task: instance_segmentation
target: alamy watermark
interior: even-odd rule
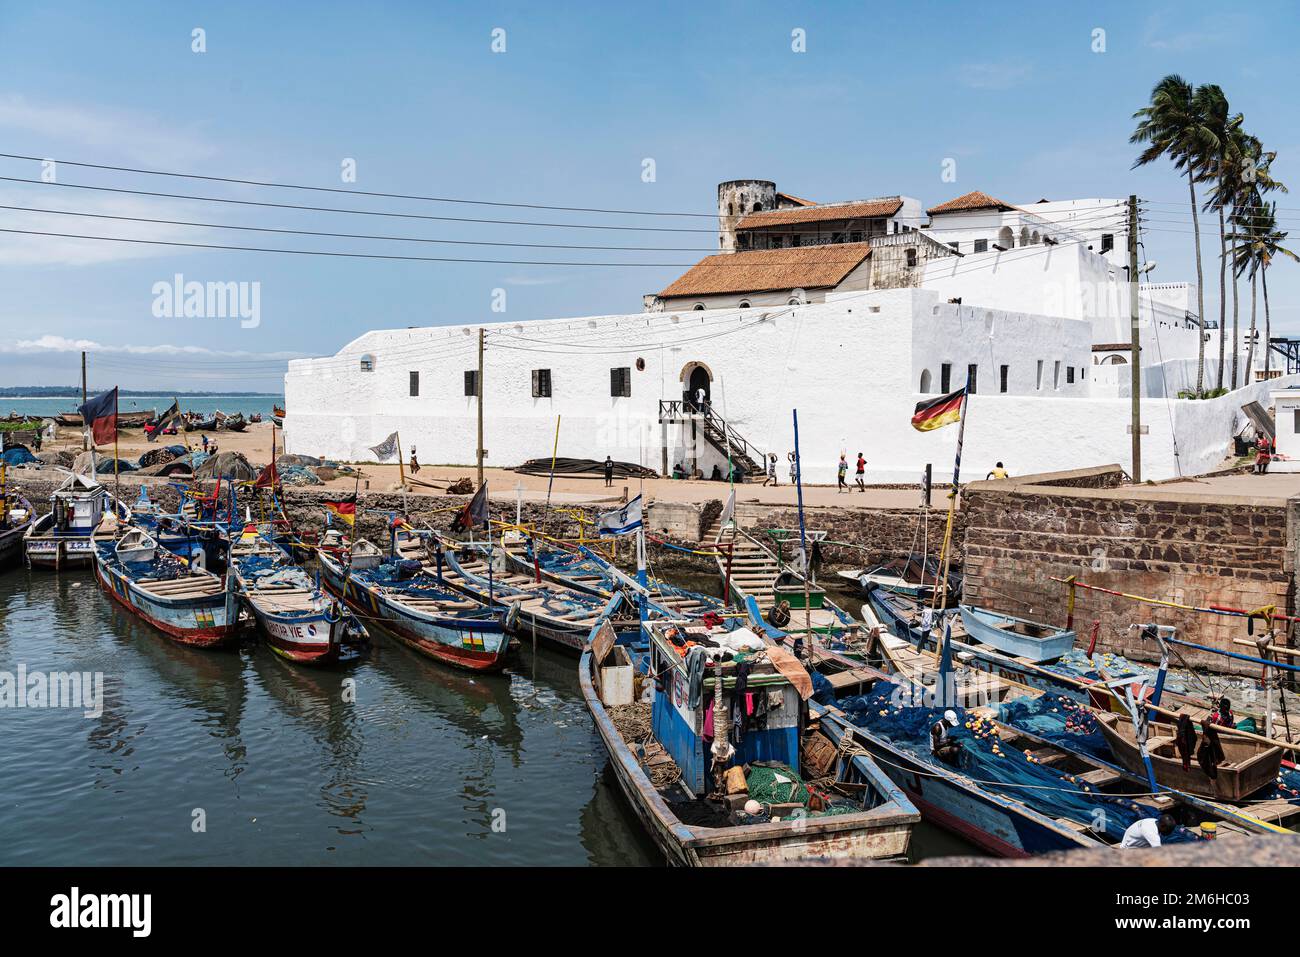
[[[257,328],[260,324],[260,281],[199,282],[185,280],[183,274],[176,273],[171,282],[161,281],[154,283],[151,290],[153,295],[152,313],[155,318],[238,318],[242,329]]]
[[[103,672],[56,672],[28,671],[26,664],[18,664],[16,672],[0,671],[0,708],[82,709],[85,718],[99,718],[103,713]]]

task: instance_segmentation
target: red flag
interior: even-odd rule
[[[276,473],[275,463],[273,461],[265,466],[253,484],[255,488],[274,487],[278,481],[278,476]]]
[[[458,512],[452,524],[452,532],[468,530],[476,526],[487,526],[489,521],[487,484],[486,480],[480,487],[471,500]]]
[[[114,387],[81,405],[78,410],[83,418],[83,423],[91,428],[93,441],[97,445],[111,444],[117,436],[118,388]]]

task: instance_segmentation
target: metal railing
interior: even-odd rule
[[[659,418],[661,422],[699,419],[705,424],[706,438],[711,428],[717,435],[716,441],[725,448],[729,446],[733,453],[738,451],[751,460],[761,472],[765,467],[766,455],[750,443],[731,426],[713,411],[712,407],[706,402],[702,406],[692,401],[682,400],[659,400]]]

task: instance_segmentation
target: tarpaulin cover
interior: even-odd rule
[[[6,448],[0,456],[6,464],[11,467],[38,462],[38,459],[25,446],[19,445]]]

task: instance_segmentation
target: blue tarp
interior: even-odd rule
[[[38,460],[25,446],[19,445],[15,445],[4,450],[0,455],[8,467],[11,467],[38,462]]]

